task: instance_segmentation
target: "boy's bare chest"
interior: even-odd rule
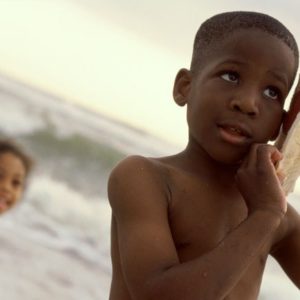
[[[169,212],[169,220],[173,236],[178,252],[183,259],[191,259],[211,250],[244,220],[247,216],[247,208],[243,199],[237,191],[217,187],[214,182],[209,182],[203,183],[184,177],[177,178],[175,177],[171,186],[171,193],[172,197]]]
[[[227,195],[225,190],[217,187],[212,183],[207,182],[205,183],[198,182],[197,180],[185,177],[177,178],[175,177],[171,186],[171,198],[169,212],[169,219],[172,232],[178,251],[187,252],[194,252],[197,256],[208,251],[213,248],[232,230],[246,218],[247,210],[243,200],[239,197],[237,192],[228,191]]]
[[[230,192],[221,194],[219,189],[215,188],[208,184],[195,183],[190,181],[186,182],[181,178],[181,185],[175,184],[176,188],[171,188],[171,193],[172,197],[169,212],[169,221],[177,251],[181,262],[183,262],[195,259],[217,247],[220,242],[246,218],[247,214],[247,209],[243,200],[237,193]],[[232,299],[241,299],[243,294],[243,299],[256,299],[260,284],[261,279],[268,253],[267,247],[250,267],[232,293]],[[249,298],[245,297],[245,291],[248,291]]]

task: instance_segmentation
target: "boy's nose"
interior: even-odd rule
[[[9,181],[10,180],[1,180],[0,185],[0,191],[3,192],[9,192],[11,189],[11,185]]]
[[[238,95],[231,101],[230,106],[232,110],[240,112],[248,115],[253,117],[258,115],[259,112],[257,100],[257,96],[253,95],[253,92],[252,94],[242,95]]]

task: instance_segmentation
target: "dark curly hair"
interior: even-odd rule
[[[33,166],[33,161],[31,157],[18,145],[13,141],[6,139],[1,139],[0,142],[0,155],[4,153],[11,153],[18,157],[22,162],[25,168],[26,173],[26,177],[29,174]]]
[[[235,11],[233,12],[227,12],[215,15],[204,22],[200,27],[195,37],[191,66],[191,70],[195,72],[201,67],[202,61],[203,58],[209,49],[209,46],[224,39],[232,32],[242,29],[251,29],[253,28],[261,30],[280,39],[293,51],[296,62],[296,68],[298,68],[299,60],[299,52],[296,40],[292,34],[281,22],[270,16],[262,13],[242,11]]]

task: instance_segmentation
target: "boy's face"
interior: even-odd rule
[[[181,100],[187,103],[187,116],[189,128],[190,142],[198,145],[202,148],[215,160],[225,163],[232,163],[240,161],[247,152],[251,143],[264,143],[276,138],[282,121],[284,101],[291,87],[295,71],[296,64],[293,52],[278,38],[256,29],[243,30],[235,32],[212,48],[200,70],[196,75],[186,72],[179,73],[176,80],[174,92],[175,102],[179,92]],[[186,81],[178,80],[180,76],[186,77]],[[182,88],[179,82],[185,82]]]
[[[24,188],[24,184],[26,172],[24,165],[21,159],[17,156],[8,152],[0,154],[0,214],[6,211],[10,208],[21,198]]]

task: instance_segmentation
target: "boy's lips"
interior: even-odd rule
[[[1,212],[7,209],[9,205],[8,206],[8,201],[0,199],[0,212]]]
[[[234,121],[225,121],[227,122],[222,122],[217,124],[220,132],[221,138],[227,142],[233,144],[237,145],[241,145],[248,144],[251,138],[252,137],[250,128],[248,128],[248,126],[243,123],[238,122]]]
[[[1,210],[8,207],[9,205],[10,207],[10,202],[11,202],[8,198],[0,195],[0,210]]]

